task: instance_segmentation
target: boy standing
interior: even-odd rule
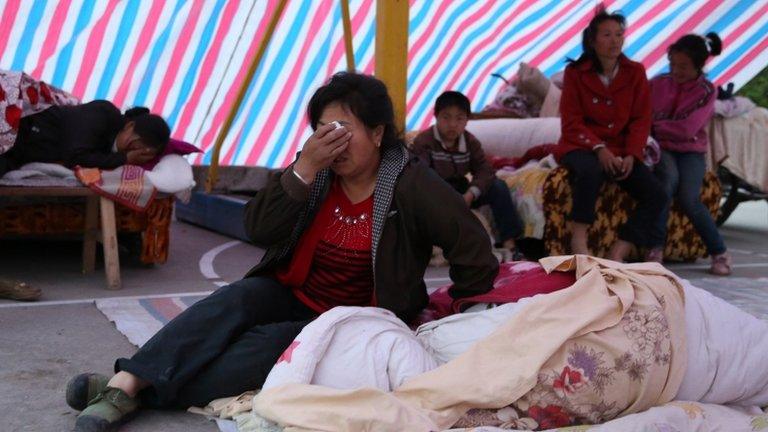
[[[471,110],[470,100],[460,92],[446,91],[437,98],[434,109],[436,124],[421,132],[414,140],[412,152],[425,162],[462,195],[467,205],[473,209],[489,203],[499,231],[499,242],[503,248],[515,251],[515,239],[522,234],[522,224],[512,201],[508,187],[504,182],[496,177],[494,171],[486,159],[480,142],[475,136],[465,130]],[[471,183],[466,177],[468,173],[472,175]]]

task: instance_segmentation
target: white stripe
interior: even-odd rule
[[[693,265],[671,265],[667,267],[672,271],[682,270],[710,269],[710,264],[703,264],[699,265],[695,264]],[[741,268],[757,268],[768,267],[768,263],[746,263],[742,264],[733,264],[730,266],[732,269]]]
[[[215,259],[218,254],[225,250],[243,243],[239,240],[235,240],[220,245],[206,252],[199,260],[199,268],[202,275],[208,279],[218,279],[221,277],[215,272],[213,264]]]
[[[89,101],[95,99],[96,92],[104,75],[106,66],[116,40],[118,30],[120,26],[120,22],[124,14],[127,6],[127,2],[120,2],[114,9],[105,27],[100,46],[96,54],[96,59],[90,77],[88,78],[83,97],[83,101]],[[115,70],[115,76],[119,76],[119,71]]]
[[[203,296],[211,294],[214,291],[201,291],[197,292],[189,292],[162,294],[137,296],[124,296],[110,297],[94,298],[70,300],[46,301],[30,302],[26,303],[20,302],[8,303],[0,304],[0,308],[13,308],[36,307],[54,306],[80,304],[89,304],[104,300],[137,300],[163,298],[169,298],[185,296]]]
[[[69,8],[62,25],[57,43],[53,53],[45,63],[41,73],[41,79],[46,82],[50,83],[52,81],[58,59],[64,46],[72,39],[75,26],[79,12],[83,5],[83,0],[73,0]]]
[[[10,33],[5,50],[2,54],[3,55],[2,62],[0,62],[0,69],[10,70],[15,56],[18,49],[18,46],[26,26],[34,2],[30,1],[21,1],[18,9],[15,21]]]

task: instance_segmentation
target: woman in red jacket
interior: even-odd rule
[[[622,54],[625,20],[623,16],[600,9],[583,32],[583,54],[566,68],[560,108],[562,119],[562,135],[556,151],[561,163],[570,170],[573,191],[572,232],[571,248],[573,253],[588,254],[587,229],[595,221],[595,205],[601,187],[605,180],[615,181],[638,202],[627,223],[619,229],[619,239],[610,250],[609,259],[622,261],[633,245],[650,249],[662,245],[665,237],[654,228],[652,223],[664,209],[667,200],[662,185],[642,162],[651,124],[651,109],[649,87],[643,65],[632,61]]]

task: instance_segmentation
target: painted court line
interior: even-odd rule
[[[70,305],[75,304],[87,304],[102,300],[136,300],[160,298],[166,298],[186,296],[192,296],[209,295],[214,291],[199,291],[197,292],[187,292],[151,295],[135,296],[124,296],[97,298],[80,299],[72,300],[41,301],[37,302],[19,302],[4,304],[0,304],[0,308],[38,307],[45,306]]]
[[[202,275],[208,279],[220,279],[220,276],[215,271],[213,265],[215,259],[217,255],[225,250],[238,245],[243,242],[235,240],[220,245],[206,252],[199,260],[199,268]]]

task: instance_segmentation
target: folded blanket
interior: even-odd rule
[[[547,270],[576,271],[577,282],[571,287],[539,298],[490,335],[449,363],[411,379],[390,394],[374,389],[341,390],[318,386],[291,384],[262,391],[254,400],[254,412],[268,419],[287,426],[288,431],[316,430],[331,431],[375,430],[380,431],[429,431],[447,429],[460,419],[469,427],[480,410],[496,410],[508,407],[521,414],[519,418],[532,418],[541,427],[587,421],[604,421],[671,401],[679,388],[686,362],[682,289],[672,274],[657,264],[624,264],[583,256],[546,258],[540,262]]]
[[[154,198],[157,192],[151,182],[146,181],[143,169],[137,166],[125,165],[112,170],[103,170],[96,168],[86,168],[76,167],[75,172],[78,179],[86,186],[98,194],[139,212],[144,211]]]
[[[319,317],[303,329],[270,372],[263,386],[264,390],[291,383],[304,384],[315,384],[344,389],[367,387],[388,391],[398,387],[407,379],[435,368],[438,363],[420,344],[408,327],[392,313],[385,309],[369,307],[335,307]]]
[[[506,262],[499,265],[499,272],[494,282],[493,289],[487,293],[455,300],[449,296],[448,291],[452,285],[446,285],[439,288],[430,295],[430,302],[425,311],[433,319],[439,319],[460,312],[475,303],[493,303],[500,304],[516,302],[521,299],[539,294],[554,292],[572,285],[575,281],[573,272],[561,272],[547,273],[539,263],[525,262]]]

